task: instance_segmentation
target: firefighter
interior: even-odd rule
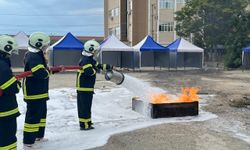
[[[44,52],[48,47],[50,43],[50,37],[44,33],[40,32],[36,32],[31,34],[29,38],[29,43],[28,51],[25,55],[24,62],[25,66],[24,71],[32,71],[32,76],[26,77],[23,81],[23,90],[24,100],[27,105],[27,110],[25,118],[24,130],[23,137],[23,142],[25,147],[33,147],[36,140],[37,141],[45,141],[48,139],[44,139],[45,129],[46,125],[47,107],[47,100],[49,100],[48,87],[49,89],[49,78],[50,72],[47,68],[46,60],[45,59]]]
[[[76,85],[77,91],[77,100],[78,114],[80,126],[80,130],[86,130],[95,129],[92,125],[91,116],[91,110],[92,102],[94,91],[94,87],[96,79],[96,72],[98,72],[101,70],[105,71],[107,70],[111,70],[112,66],[105,64],[99,64],[93,57],[95,53],[99,50],[99,43],[94,40],[89,40],[91,41],[87,41],[84,45],[84,50],[82,53],[83,57],[81,59],[78,65],[82,67],[79,71],[78,69],[77,77],[77,81]]]
[[[0,96],[0,150],[16,150],[17,148],[17,137],[16,139],[17,123],[16,118],[20,115],[16,99],[16,95],[19,91],[21,84],[13,75],[11,68],[11,65],[9,57],[16,49],[17,47],[17,43],[13,38],[9,36],[3,35],[4,36],[0,36],[0,89],[1,93]]]

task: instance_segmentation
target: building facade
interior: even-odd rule
[[[104,0],[104,15],[105,25],[104,29],[105,33],[105,38],[112,34],[116,36],[122,41],[132,46],[136,44],[142,40],[146,35],[150,35],[158,42],[163,45],[166,45],[173,41],[177,38],[175,30],[175,23],[174,19],[176,11],[180,10],[185,4],[185,0]]]

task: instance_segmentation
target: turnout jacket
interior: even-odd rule
[[[96,72],[98,72],[101,70],[105,71],[108,70],[112,69],[112,67],[110,65],[106,64],[100,64],[92,58],[94,57],[92,56],[83,56],[80,61],[79,64],[80,67],[81,65],[81,68],[82,69],[78,70],[77,77],[77,81],[76,86],[78,94],[79,93],[85,92],[89,92],[94,93],[94,87],[96,79]]]
[[[42,100],[48,100],[49,98],[48,92],[49,86],[49,77],[50,73],[47,68],[47,64],[46,63],[45,58],[42,51],[40,51],[36,53],[32,52],[27,52],[25,56],[24,61],[25,66],[24,71],[32,71],[32,75],[33,76],[27,77],[23,80],[23,88],[24,100],[27,102]]]
[[[14,94],[18,93],[21,86],[20,82],[14,77],[11,68],[11,66],[9,58],[5,58],[4,56],[0,54],[0,88],[3,92],[3,94],[4,95],[0,96],[0,119],[17,117],[18,116],[20,115],[16,99],[16,95]]]

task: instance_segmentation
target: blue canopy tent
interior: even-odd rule
[[[244,68],[245,69],[250,69],[250,45],[248,46],[244,48],[243,47],[242,58],[242,65]]]
[[[167,46],[167,48],[171,49],[169,50],[175,53],[170,54],[170,61],[171,67],[177,67],[175,68],[182,67],[203,68],[204,56],[204,49],[201,48],[196,46],[182,38],[179,38],[174,41]]]
[[[135,50],[139,52],[139,61],[140,67],[153,67],[157,66],[164,67],[169,67],[169,49],[161,45],[154,41],[152,37],[148,35],[143,40],[133,47]]]
[[[50,66],[67,65],[78,65],[78,63],[81,57],[81,53],[84,48],[84,44],[73,35],[69,32],[57,42],[51,46],[50,45],[49,52],[49,64]]]

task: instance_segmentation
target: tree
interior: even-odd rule
[[[176,12],[176,18],[177,23],[176,28],[177,34],[182,37],[190,37],[192,34],[192,39],[195,44],[205,49],[205,51],[212,50],[216,50],[220,47],[224,47],[226,50],[225,65],[229,67],[239,67],[240,62],[241,58],[240,56],[242,47],[244,47],[249,38],[250,33],[250,29],[249,22],[250,22],[249,13],[246,9],[249,3],[249,0],[187,0],[185,5],[180,11]]]

